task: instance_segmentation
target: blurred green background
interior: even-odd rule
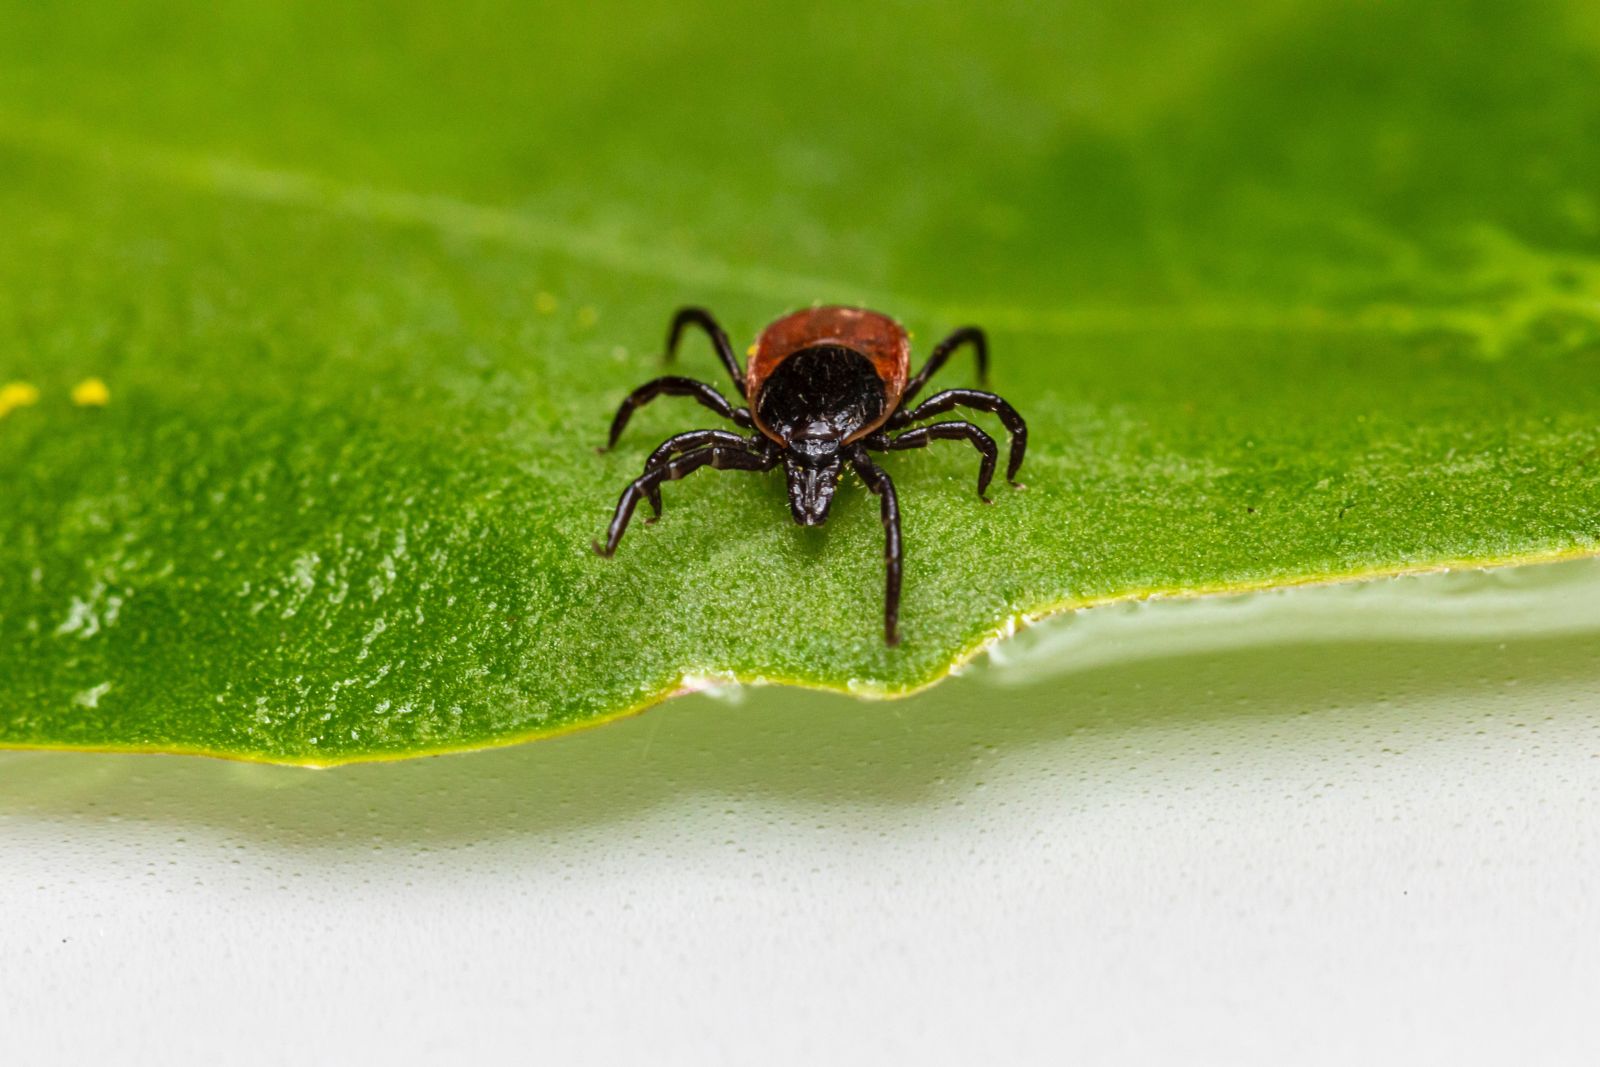
[[[1031,309],[1161,307],[1228,297],[1254,306],[1301,300],[1448,299],[1470,266],[1473,230],[1551,254],[1592,254],[1600,237],[1600,141],[1594,89],[1600,18],[1588,3],[1292,3],[993,4],[296,4],[292,3],[12,5],[0,49],[8,131],[81,138],[84,150],[112,153],[134,146],[187,150],[387,189],[447,194],[517,211],[657,264],[706,259],[733,278],[809,276],[828,286],[968,308],[994,303]],[[1418,279],[1431,265],[1457,277]],[[781,303],[810,299],[783,289]]]

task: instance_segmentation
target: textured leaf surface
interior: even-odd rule
[[[1589,4],[1149,4],[1123,8],[656,4],[346,6],[255,2],[167,11],[158,4],[7,5],[0,43],[0,385],[0,568],[0,744],[194,750],[307,763],[406,755],[536,736],[621,714],[713,673],[891,693],[924,684],[1021,615],[1134,595],[1217,590],[1595,551],[1600,483],[1600,23]],[[773,316],[814,301],[869,303],[906,321],[921,349],[967,320],[991,329],[997,387],[1031,419],[1027,488],[978,504],[965,445],[889,457],[906,515],[905,645],[881,644],[881,536],[872,499],[850,484],[824,529],[793,526],[778,477],[708,472],[668,488],[666,518],[631,531],[613,562],[588,551],[623,485],[667,432],[711,423],[702,409],[669,399],[640,414],[617,453],[592,451],[625,389],[654,374],[667,315],[685,301],[716,308],[741,347]],[[716,363],[696,344],[684,366],[714,380]]]

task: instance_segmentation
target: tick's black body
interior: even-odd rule
[[[751,352],[748,369],[741,372],[725,334],[706,310],[685,307],[673,319],[666,350],[670,361],[686,325],[704,329],[748,406],[734,409],[712,385],[680,377],[660,377],[634,390],[621,405],[611,425],[607,448],[614,446],[635,408],[661,395],[686,395],[754,434],[748,437],[717,429],[694,430],[669,437],[648,457],[643,474],[623,491],[600,555],[612,556],[641,497],[648,500],[658,518],[661,510],[660,485],[703,467],[765,471],[784,465],[793,518],[802,525],[820,525],[826,520],[840,472],[847,463],[880,500],[886,539],[885,639],[896,645],[902,562],[899,511],[893,483],[868,452],[920,448],[937,439],[967,439],[981,455],[977,490],[983,500],[999,454],[992,438],[968,421],[946,421],[907,430],[910,425],[964,406],[997,414],[1011,438],[1006,477],[1013,484],[1026,450],[1026,424],[1009,403],[993,393],[962,389],[944,390],[909,411],[905,408],[925,383],[963,343],[974,347],[981,381],[987,373],[985,334],[977,327],[960,328],[939,344],[916,377],[909,377],[909,335],[888,316],[856,308],[820,307],[794,313],[771,324]]]

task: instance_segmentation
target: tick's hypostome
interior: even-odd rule
[[[909,376],[910,347],[907,332],[890,317],[863,309],[832,306],[802,310],[775,321],[762,334],[745,369],[740,368],[724,331],[705,309],[683,308],[673,317],[665,354],[670,362],[686,326],[705,330],[746,405],[735,409],[714,386],[685,377],[660,377],[644,384],[625,397],[613,420],[606,448],[614,446],[636,408],[662,395],[688,396],[742,428],[755,431],[748,438],[720,429],[693,430],[671,436],[651,453],[642,474],[623,491],[603,544],[594,545],[603,556],[612,556],[641,498],[649,501],[656,517],[661,511],[660,485],[704,467],[764,471],[783,465],[793,519],[804,526],[825,523],[842,468],[849,464],[879,501],[885,533],[886,582],[884,623],[886,643],[897,644],[902,558],[898,499],[890,476],[872,461],[869,452],[919,448],[939,439],[970,441],[981,457],[977,491],[983,500],[999,455],[994,439],[969,421],[946,421],[909,429],[913,424],[964,406],[996,414],[1010,437],[1006,477],[1013,485],[1026,451],[1026,423],[1010,404],[994,393],[969,389],[946,390],[908,411],[907,407],[927,381],[963,344],[974,347],[981,382],[987,374],[987,340],[979,327],[962,327],[940,342],[916,376]]]

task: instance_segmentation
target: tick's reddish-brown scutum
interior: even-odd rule
[[[871,362],[884,388],[884,406],[880,416],[847,438],[846,443],[856,441],[879,429],[898,407],[909,375],[910,343],[905,329],[886,315],[859,308],[828,306],[801,310],[772,322],[763,332],[748,363],[745,378],[746,399],[757,427],[768,437],[780,444],[786,443],[759,420],[759,397],[766,380],[783,361],[798,351],[820,345],[835,345],[857,351]]]

